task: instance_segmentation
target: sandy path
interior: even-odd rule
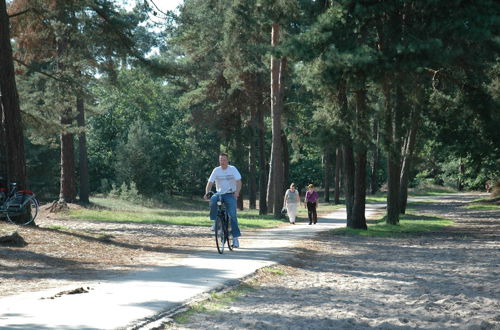
[[[386,239],[342,236],[332,236],[326,233],[321,234],[314,240],[302,241],[296,248],[297,254],[280,267],[285,271],[285,275],[258,274],[256,278],[260,284],[257,290],[249,292],[230,304],[228,308],[218,312],[193,314],[188,323],[168,325],[167,329],[204,329],[208,328],[235,329],[249,328],[256,329],[319,329],[323,328],[340,329],[500,329],[500,234],[500,211],[469,210],[462,207],[467,202],[479,196],[471,194],[464,194],[430,199],[430,203],[413,203],[410,211],[453,219],[457,225],[444,232],[406,238]]]

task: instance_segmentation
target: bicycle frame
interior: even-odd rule
[[[232,233],[230,217],[222,200],[222,194],[217,194],[217,218],[215,226],[215,236],[217,248],[219,253],[221,254],[223,253],[226,242],[229,250],[233,250],[232,241]]]

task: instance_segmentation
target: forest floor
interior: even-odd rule
[[[400,238],[381,238],[335,235],[326,232],[297,244],[295,257],[278,267],[279,273],[260,271],[249,280],[253,288],[221,311],[193,314],[187,323],[167,325],[174,328],[288,328],[303,329],[326,328],[383,328],[387,329],[430,328],[500,329],[500,211],[469,209],[463,206],[478,197],[477,193],[435,197],[426,204],[415,203],[410,206],[414,212],[453,220],[456,224],[444,231]],[[96,222],[65,219],[63,214],[51,214],[45,207],[35,227],[16,227],[0,220],[0,236],[16,230],[28,244],[23,247],[0,246],[0,296],[65,286],[83,280],[99,279],[149,266],[169,258],[181,258],[198,250],[213,249],[212,235],[208,228],[151,224]]]
[[[292,259],[269,270],[262,269],[253,277],[247,280],[240,296],[221,309],[212,308],[209,301],[195,308],[196,313],[189,313],[187,317],[164,325],[164,329],[358,329],[500,329],[500,210],[466,209],[465,204],[479,196],[463,194],[437,197],[426,204],[415,203],[411,205],[411,212],[453,220],[455,224],[444,231],[398,238],[380,238],[340,235],[324,232],[309,240],[303,240],[295,247],[296,253]]]

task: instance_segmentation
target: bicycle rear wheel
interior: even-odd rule
[[[215,223],[215,237],[217,249],[219,253],[219,254],[223,254],[224,250],[224,246],[226,239],[225,235],[225,231],[223,228],[223,222],[220,216],[218,216]]]
[[[27,225],[34,221],[38,213],[39,207],[38,201],[34,197],[30,197],[27,202],[22,204],[20,208],[16,210],[10,209],[7,210],[6,215],[7,218],[11,223],[19,225]]]

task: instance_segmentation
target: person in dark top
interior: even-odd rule
[[[317,191],[314,190],[314,186],[313,184],[309,184],[308,186],[308,190],[305,195],[305,199],[304,202],[306,205],[308,212],[309,221],[309,225],[313,224],[312,223],[316,224],[317,222],[317,211],[318,195]]]

